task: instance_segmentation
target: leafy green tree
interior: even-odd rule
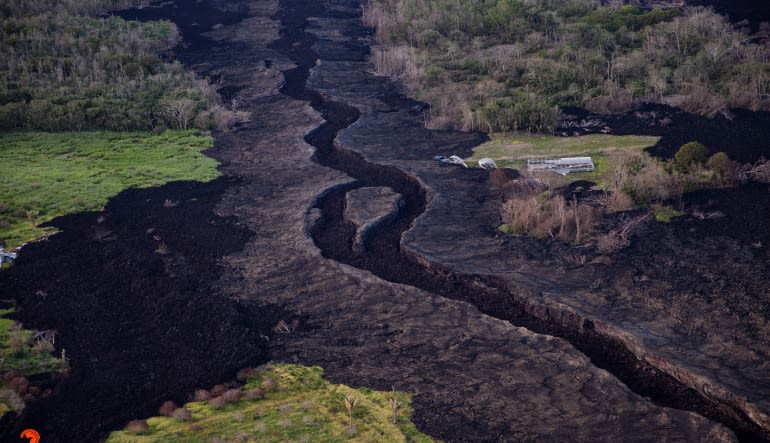
[[[675,155],[674,159],[676,168],[681,172],[686,172],[692,164],[701,164],[705,163],[709,152],[708,148],[700,142],[690,142],[681,146]]]
[[[738,167],[738,163],[730,159],[726,153],[721,151],[712,155],[707,161],[706,166],[715,173],[717,179],[720,184],[730,184],[734,182],[736,173]]]

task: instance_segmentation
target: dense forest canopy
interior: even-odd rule
[[[53,0],[0,0],[0,107],[0,129],[29,128],[52,130],[110,129],[125,130],[199,127],[206,128],[224,125],[233,113],[223,107],[211,86],[178,64],[162,60],[156,53],[177,43],[179,36],[174,24],[167,22],[134,22],[115,17],[94,17],[87,15],[133,5],[136,1],[116,0],[60,1]]]
[[[631,5],[606,4],[597,0],[368,0],[364,10],[365,21],[376,29],[377,46],[373,48],[372,63],[377,73],[399,78],[422,99],[432,103],[429,127],[498,131],[525,130],[540,132],[553,128],[560,106],[579,105],[600,113],[626,110],[639,100],[668,103],[696,113],[713,115],[731,108],[770,109],[767,95],[770,84],[768,48],[751,42],[749,36],[736,30],[723,17],[705,8],[641,9]]]

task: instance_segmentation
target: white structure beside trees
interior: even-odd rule
[[[527,169],[532,172],[535,171],[552,171],[560,174],[565,175],[571,172],[590,172],[595,170],[591,157],[567,157],[569,158],[551,159],[531,159],[527,161]]]

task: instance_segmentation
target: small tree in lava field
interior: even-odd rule
[[[701,143],[697,142],[690,142],[681,146],[675,155],[674,159],[677,170],[681,172],[687,172],[690,167],[693,163],[701,164],[705,163],[709,151],[707,147]]]

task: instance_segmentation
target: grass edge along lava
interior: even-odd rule
[[[27,377],[47,373],[66,372],[68,368],[64,350],[60,359],[53,355],[55,331],[32,331],[23,329],[21,324],[7,317],[14,312],[13,308],[0,309],[0,372],[3,376],[0,380],[0,416],[12,411],[18,414],[22,411],[26,404],[40,397],[50,396],[50,390],[43,390],[31,385]]]
[[[124,430],[114,432],[107,438],[108,443],[134,443],[164,441],[204,442],[219,441],[255,441],[264,442],[297,441],[319,442],[344,441],[432,442],[436,441],[419,432],[409,418],[412,412],[410,394],[396,391],[385,392],[364,388],[355,389],[341,384],[333,384],[323,378],[322,368],[278,363],[270,363],[255,369],[250,368],[239,371],[237,377],[240,382],[217,385],[208,390],[198,389],[191,397],[191,401],[178,408],[172,401],[166,401],[159,409],[160,416],[128,422]]]
[[[177,180],[195,180],[205,182],[218,178],[217,162],[201,153],[213,145],[213,139],[195,130],[168,130],[161,133],[96,131],[50,133],[33,131],[19,130],[0,132],[0,245],[9,250],[24,243],[41,238],[56,231],[49,227],[43,228],[39,226],[59,216],[85,211],[102,210],[109,198],[128,188],[142,188],[158,186]]]

